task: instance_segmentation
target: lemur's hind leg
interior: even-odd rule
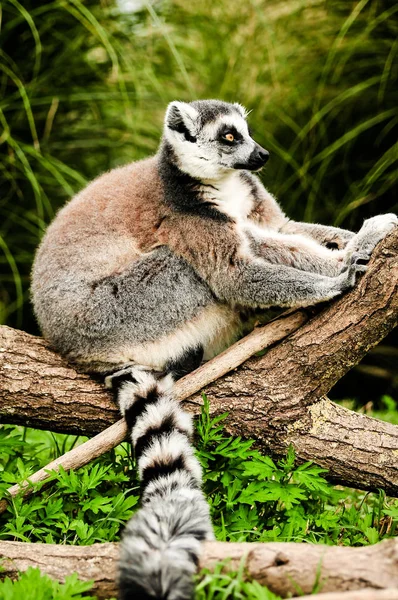
[[[380,215],[367,219],[358,233],[354,233],[350,231],[330,226],[289,221],[280,229],[281,233],[287,233],[302,234],[312,238],[327,248],[338,250],[346,249],[347,253],[352,256],[354,262],[369,260],[372,252],[377,244],[398,224],[398,216],[392,213]]]
[[[159,248],[141,258],[117,273],[101,279],[93,285],[82,285],[80,307],[76,318],[71,314],[66,328],[66,319],[61,320],[63,329],[59,332],[60,342],[54,344],[72,361],[80,365],[83,370],[110,375],[125,366],[143,365],[160,372],[171,371],[176,379],[200,365],[202,348],[207,360],[238,339],[241,323],[237,309],[217,300],[209,287],[186,261],[165,248]]]
[[[390,212],[390,214],[378,215],[374,217],[367,219],[358,233],[352,238],[347,246],[347,251],[351,252],[355,262],[359,263],[364,262],[365,263],[369,260],[376,245],[398,225],[398,216]]]

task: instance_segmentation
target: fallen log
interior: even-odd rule
[[[368,589],[343,592],[336,592],[316,594],[315,600],[398,600],[398,588],[388,588],[390,589],[380,590]],[[314,600],[314,594],[291,598],[291,600]]]
[[[285,598],[296,594],[300,590],[305,594],[311,594],[316,583],[320,592],[345,592],[351,590],[371,590],[376,594],[378,590],[398,588],[398,540],[392,539],[375,545],[360,548],[324,546],[301,543],[236,543],[204,542],[199,566],[212,570],[218,562],[228,559],[226,570],[237,571],[243,559],[246,577],[268,587],[273,592]],[[77,572],[80,579],[94,581],[93,593],[101,599],[117,596],[117,569],[118,545],[111,543],[95,544],[91,546],[72,546],[45,544],[29,544],[21,542],[0,542],[0,558],[3,569],[0,576],[16,579],[20,571],[24,571],[29,567],[36,567],[56,580],[63,581],[71,572]]]
[[[264,356],[251,358],[237,369],[226,374],[204,388],[214,413],[230,412],[225,428],[232,434],[255,438],[266,451],[278,456],[284,453],[291,442],[300,460],[311,460],[328,469],[330,478],[334,481],[359,488],[372,490],[383,488],[388,494],[398,496],[398,427],[349,411],[330,402],[324,396],[334,384],[398,323],[398,228],[377,247],[366,274],[353,290],[317,314],[284,341],[270,349]],[[94,434],[117,419],[117,412],[112,400],[102,386],[71,368],[40,339],[2,327],[0,342],[0,386],[3,396],[0,412],[1,422],[16,423],[68,432]],[[198,373],[194,373],[178,383],[177,397],[184,398],[184,384],[192,395],[184,404],[186,409],[196,414],[200,411],[201,397],[194,393],[195,386],[190,387]],[[120,425],[115,443],[121,440]]]

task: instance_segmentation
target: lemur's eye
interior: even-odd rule
[[[243,138],[242,134],[241,134],[233,127],[232,126],[228,127],[222,128],[217,137],[218,141],[224,144],[229,145],[233,145],[239,143]]]

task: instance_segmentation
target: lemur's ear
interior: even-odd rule
[[[173,131],[183,134],[186,140],[192,142],[196,141],[195,133],[196,131],[196,123],[198,116],[198,112],[191,104],[175,101],[170,103],[167,109],[165,119],[165,126]]]
[[[239,103],[234,103],[233,105],[243,118],[246,119],[249,113],[244,106]]]

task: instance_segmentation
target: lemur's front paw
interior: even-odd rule
[[[371,257],[371,253],[363,250],[355,252],[350,256],[350,262],[355,265],[357,272],[365,272],[367,269],[367,265]]]
[[[398,216],[392,213],[382,215],[378,215],[366,220],[354,240],[355,246],[354,251],[371,254],[377,244],[389,234],[398,224]]]
[[[363,263],[363,256],[356,252],[357,256],[351,255],[351,260],[349,264],[347,264],[345,269],[336,279],[336,286],[339,290],[341,294],[342,293],[354,287],[356,280],[358,274],[366,271],[367,265]],[[357,262],[358,259],[361,262]]]
[[[357,251],[351,251],[345,256],[343,264],[342,273],[345,273],[351,267],[353,272],[365,272],[367,269],[367,265],[371,257],[371,253],[361,249]]]

